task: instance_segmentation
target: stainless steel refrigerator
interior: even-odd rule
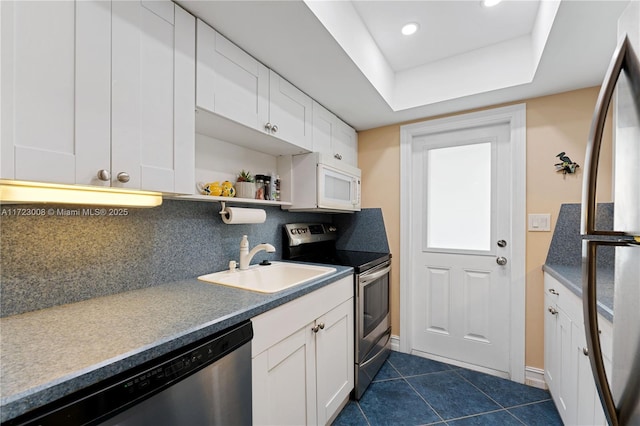
[[[590,133],[585,161],[582,204],[583,263],[583,304],[587,342],[591,366],[600,398],[609,424],[614,425],[640,425],[640,62],[638,58],[640,47],[640,2],[633,2],[620,21],[620,41],[608,70],[598,98]],[[596,192],[600,149],[608,108],[613,108],[613,146],[614,170],[613,174],[614,230],[595,229]],[[606,250],[615,250],[614,270],[613,343],[611,370],[605,371],[601,349],[597,312],[596,288],[602,274],[598,272],[602,265],[598,260],[598,254]]]

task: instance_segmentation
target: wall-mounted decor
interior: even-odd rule
[[[561,172],[566,175],[567,173],[572,174],[576,172],[576,169],[580,166],[574,162],[567,156],[565,152],[562,152],[557,155],[561,162],[555,164],[556,170],[557,172]]]

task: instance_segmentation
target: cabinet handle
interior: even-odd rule
[[[124,172],[120,172],[117,176],[117,180],[122,183],[126,183],[129,182],[130,178],[130,176],[128,173]]]
[[[110,179],[110,175],[109,171],[105,169],[102,169],[97,172],[97,178],[102,181],[109,181]]]
[[[342,160],[342,158],[343,158],[341,154],[337,153],[334,156],[335,159]]]
[[[583,347],[583,354],[586,356],[590,355],[589,354],[589,352],[587,348],[585,347]]]
[[[272,127],[273,127],[271,123],[267,122],[269,123],[266,123],[264,127],[267,132],[271,132]]]
[[[271,129],[272,134],[273,133],[277,133],[278,131],[278,127],[277,125],[273,125]]]
[[[557,315],[558,313],[558,311],[554,308],[550,306],[548,309],[549,312],[553,315]]]
[[[558,293],[556,290],[552,288],[548,290],[549,292],[550,293],[554,295],[559,295],[559,291]]]
[[[320,330],[324,329],[325,328],[325,324],[324,323],[320,323],[315,326],[311,328],[314,333],[316,333]]]

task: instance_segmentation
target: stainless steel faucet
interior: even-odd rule
[[[269,253],[274,253],[276,250],[274,246],[270,244],[266,243],[259,244],[250,251],[249,250],[249,244],[247,235],[243,235],[240,245],[240,252],[239,269],[244,270],[248,269],[251,259],[260,251],[264,250]]]

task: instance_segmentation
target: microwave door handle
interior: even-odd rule
[[[357,184],[357,180],[352,178],[351,181],[352,185],[352,192],[351,201],[353,205],[357,204],[357,190],[358,192]]]

